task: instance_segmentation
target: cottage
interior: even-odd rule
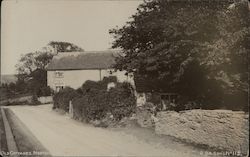
[[[47,85],[54,90],[58,91],[66,86],[71,87],[75,89],[79,88],[86,80],[98,81],[102,80],[104,77],[113,76],[117,77],[118,82],[123,82],[127,81],[133,84],[133,76],[124,75],[127,73],[124,71],[120,71],[114,72],[114,69],[112,67],[115,62],[115,57],[119,53],[115,51],[92,51],[90,52],[69,52],[59,53],[55,56],[53,58],[51,62],[47,68]]]

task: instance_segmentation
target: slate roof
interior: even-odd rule
[[[115,56],[118,55],[118,51],[113,51],[109,50],[111,51],[98,51],[78,52],[68,52],[60,53],[53,57],[52,61],[51,62],[47,67],[47,70],[77,70],[96,69],[105,69],[112,68],[112,67],[115,62]]]

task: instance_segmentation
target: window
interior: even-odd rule
[[[63,78],[64,76],[63,77],[63,72],[61,71],[56,71],[54,74],[56,79],[57,78]]]

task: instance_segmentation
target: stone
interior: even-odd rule
[[[206,145],[212,148],[217,148],[224,149],[230,151],[240,151],[246,154],[249,146],[249,117],[246,113],[242,112],[236,112],[228,110],[202,110],[191,110],[179,112],[169,112],[165,111],[161,112],[158,112],[156,118],[158,119],[155,123],[155,130],[157,134],[169,135],[183,140],[202,145]]]

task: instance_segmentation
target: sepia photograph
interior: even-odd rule
[[[1,0],[1,8],[0,117],[0,157],[101,157],[245,157],[249,157],[249,133],[250,33],[250,2],[246,0]]]

